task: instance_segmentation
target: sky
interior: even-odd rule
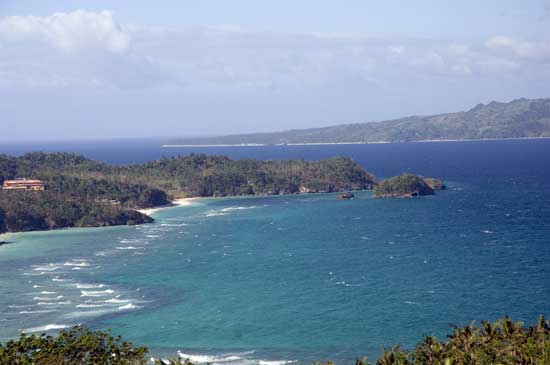
[[[466,110],[480,103],[526,98],[550,97],[550,0],[418,0],[414,1],[320,0],[159,0],[154,2],[142,0],[0,0],[0,141],[91,139],[131,137],[177,137],[258,132],[325,126],[344,123],[377,121],[411,115],[420,115]]]

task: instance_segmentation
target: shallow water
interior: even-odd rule
[[[550,151],[548,144],[498,145],[475,160],[458,160],[460,147],[467,156],[470,146],[446,147],[442,156],[420,159],[416,167],[407,156],[411,169],[448,179],[449,189],[434,196],[415,199],[375,200],[369,192],[358,193],[356,200],[339,201],[334,194],[201,200],[193,205],[168,209],[155,213],[156,222],[147,226],[83,229],[11,235],[12,244],[0,247],[0,342],[22,331],[43,331],[81,323],[97,328],[108,328],[136,343],[149,346],[155,353],[174,356],[178,350],[198,361],[274,365],[287,361],[333,360],[345,363],[365,354],[375,358],[381,345],[400,343],[411,348],[424,334],[443,336],[449,332],[449,323],[465,324],[474,319],[495,319],[506,314],[531,322],[540,314],[550,314],[550,265],[547,258],[550,253],[550,200],[549,157],[539,151]],[[454,171],[439,166],[455,166]],[[395,164],[386,171],[401,168]]]

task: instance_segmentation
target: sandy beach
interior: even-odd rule
[[[167,208],[179,206],[187,206],[193,204],[193,202],[201,198],[179,198],[181,199],[176,199],[172,201],[169,205],[159,207],[143,209],[141,209],[137,210],[143,214],[144,214],[149,216],[156,212]]]

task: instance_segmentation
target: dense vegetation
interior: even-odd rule
[[[129,365],[143,365],[147,363],[145,356],[149,350],[143,347],[135,347],[130,343],[124,341],[119,337],[113,337],[107,333],[96,331],[91,331],[81,327],[75,327],[70,330],[60,332],[58,336],[34,335],[28,336],[24,334],[17,340],[8,341],[5,345],[0,345],[0,364],[43,365],[78,365],[82,364]]]
[[[511,365],[537,365],[550,364],[550,323],[541,316],[536,324],[526,327],[520,322],[513,322],[508,316],[493,323],[485,321],[479,326],[472,324],[462,327],[456,327],[446,341],[441,341],[431,335],[426,337],[410,352],[398,346],[383,350],[375,365]],[[57,337],[48,336],[44,334],[38,336],[22,334],[19,339],[9,341],[4,345],[0,344],[0,364],[34,364],[38,365],[61,364],[108,364],[115,365],[146,364],[147,347],[136,347],[120,338],[98,331],[91,331],[81,327],[75,327],[68,331],[62,330]],[[168,362],[172,364],[192,365],[188,360],[177,358]],[[356,365],[371,365],[367,358],[357,360]],[[155,364],[165,364],[169,361],[156,359]]]
[[[308,143],[377,142],[403,142],[433,140],[455,140],[550,137],[550,99],[520,99],[507,103],[492,102],[486,105],[481,104],[465,112],[450,113],[431,116],[414,116],[388,121],[339,125],[330,127],[269,133],[264,133],[178,140],[169,141],[170,144],[263,144]]]
[[[3,233],[7,231],[7,229],[5,223],[5,214],[4,210],[0,208],[0,233]]]
[[[74,192],[66,194],[50,191],[38,192],[16,191],[0,193],[0,209],[4,210],[4,231],[12,232],[42,230],[70,227],[89,227],[108,226],[130,224],[140,224],[154,221],[149,217],[134,210],[126,209],[116,205],[100,202],[84,197],[74,196]]]
[[[136,176],[143,176],[154,177],[150,183],[158,186],[167,182],[172,183],[161,187],[171,189],[174,194],[205,197],[214,196],[255,195],[290,194],[304,192],[328,192],[348,190],[371,189],[374,184],[374,177],[350,159],[340,157],[319,161],[305,161],[301,160],[287,161],[262,161],[250,159],[245,159],[236,161],[222,156],[192,155],[186,157],[166,158],[143,165],[131,166],[126,171]]]
[[[550,364],[550,323],[541,316],[535,326],[524,327],[522,322],[514,322],[508,317],[493,323],[484,321],[480,327],[472,323],[468,326],[455,328],[447,341],[440,341],[432,336],[427,336],[410,352],[396,346],[388,350],[384,350],[375,364],[380,365],[414,365],[418,364],[443,365],[519,365],[523,364],[537,365]],[[364,360],[362,364],[368,364]]]
[[[403,175],[384,180],[377,184],[374,190],[375,197],[409,197],[429,195],[434,195],[434,189],[428,184],[424,178],[411,174],[403,174]]]
[[[183,157],[165,158],[144,164],[123,166],[114,166],[91,160],[79,155],[64,153],[31,153],[20,157],[0,156],[0,185],[4,180],[22,177],[42,179],[47,185],[47,192],[11,191],[0,192],[0,210],[5,211],[5,220],[0,214],[0,228],[11,232],[69,227],[101,226],[144,223],[152,220],[134,209],[167,205],[170,198],[187,197],[211,197],[266,194],[289,194],[309,192],[327,192],[364,189],[371,189],[375,183],[374,177],[350,159],[340,157],[319,161],[262,161],[246,159],[236,161],[223,156],[193,155]]]

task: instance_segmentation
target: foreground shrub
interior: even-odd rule
[[[425,337],[412,351],[405,350],[399,346],[395,346],[390,349],[382,349],[382,353],[375,364],[381,365],[550,365],[550,323],[542,315],[534,326],[524,327],[522,322],[513,322],[508,316],[493,323],[485,321],[479,327],[473,323],[464,327],[454,327],[453,333],[449,335],[447,341],[440,341],[432,336]],[[146,347],[134,347],[131,343],[123,341],[120,337],[113,337],[105,332],[91,331],[82,327],[75,327],[68,331],[61,331],[57,337],[48,336],[44,334],[38,336],[22,334],[18,340],[8,341],[4,346],[0,344],[0,364],[43,365],[78,365],[82,364],[131,365],[140,365],[148,363],[145,356],[148,351]],[[154,364],[185,365],[193,365],[188,359],[177,358],[169,360],[152,359]],[[367,358],[356,360],[356,365],[371,365]],[[331,362],[316,363],[316,365],[335,365]]]
[[[535,326],[524,327],[522,322],[513,322],[508,316],[493,323],[484,321],[481,326],[477,326],[473,323],[464,327],[455,327],[453,333],[449,335],[447,341],[440,341],[432,336],[425,337],[415,348],[412,352],[405,351],[400,347],[395,347],[389,350],[383,349],[380,357],[376,363],[378,365],[410,365],[414,364],[455,365],[541,365],[550,364],[550,323],[542,315]],[[359,361],[363,364],[368,364],[367,362]]]
[[[44,334],[38,336],[22,334],[18,340],[11,340],[4,345],[0,344],[0,364],[43,365],[78,365],[82,364],[129,365],[139,365],[146,364],[145,356],[148,351],[145,347],[134,347],[131,343],[123,341],[120,337],[113,337],[107,333],[98,331],[93,331],[80,327],[74,327],[67,331],[63,330],[56,337],[48,336]]]

